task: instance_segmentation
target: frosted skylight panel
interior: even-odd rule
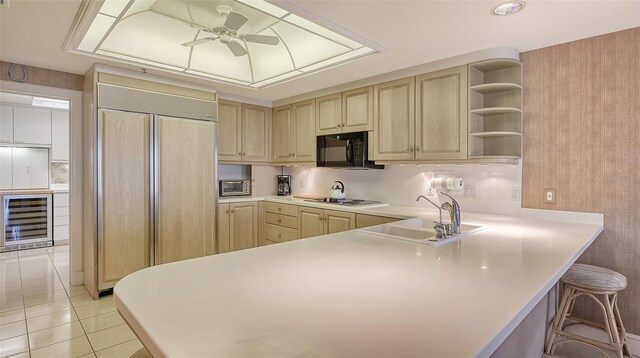
[[[180,45],[184,38],[193,37],[194,29],[188,27],[179,21],[150,11],[146,11],[127,18],[119,22],[99,48],[108,51],[152,61],[156,60],[161,63],[183,67],[188,61],[190,49]]]
[[[100,9],[100,13],[114,17],[118,17],[122,12],[129,2],[129,0],[106,0]]]
[[[89,52],[93,52],[104,37],[116,19],[107,15],[97,14],[97,15],[78,47],[78,49]]]
[[[190,68],[202,72],[210,74],[220,74],[226,77],[250,83],[253,82],[252,77],[251,69],[248,56],[236,57],[229,51],[224,44],[216,41],[206,43],[200,46],[193,47],[191,59]]]
[[[282,82],[304,74],[341,64],[377,52],[371,48],[306,19],[274,4],[261,0],[106,0],[102,3],[93,2],[85,20],[90,24],[78,27],[83,29],[88,28],[74,43],[78,52],[135,63],[257,88]]]

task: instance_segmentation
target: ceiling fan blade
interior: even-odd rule
[[[236,31],[245,24],[248,20],[245,16],[239,13],[231,11],[228,15],[226,20],[223,26],[230,30]]]
[[[218,38],[216,37],[207,37],[200,39],[183,43],[181,44],[182,46],[191,47],[207,42],[216,40]]]
[[[249,34],[244,34],[246,35],[242,35],[242,39],[248,42],[249,42],[272,45],[277,45],[280,41],[278,37],[276,36],[261,35]]]
[[[244,48],[244,47],[237,42],[233,41],[231,41],[226,43],[226,44],[229,49],[234,55],[238,57],[246,55],[248,53]]]

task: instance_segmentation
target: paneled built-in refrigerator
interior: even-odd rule
[[[97,156],[97,288],[99,292],[110,289],[126,275],[149,266],[209,255],[215,253],[217,196],[216,189],[216,135],[215,104],[207,103],[193,99],[147,93],[113,86],[98,85]],[[175,112],[180,108],[185,117],[162,114],[168,112]],[[158,104],[158,108],[149,108],[155,100]]]

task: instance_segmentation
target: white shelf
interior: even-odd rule
[[[521,133],[517,132],[509,131],[488,131],[484,132],[478,132],[470,133],[470,136],[486,138],[487,137],[498,137],[517,136],[521,136]]]
[[[522,113],[521,109],[517,108],[509,107],[490,107],[486,108],[482,108],[474,109],[470,110],[470,113],[475,114],[477,114],[483,116],[503,114],[518,113]]]
[[[515,83],[488,83],[484,84],[481,84],[469,87],[470,89],[482,94],[487,94],[506,91],[521,89],[521,86]]]

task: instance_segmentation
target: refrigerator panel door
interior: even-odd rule
[[[151,115],[107,110],[99,110],[98,119],[98,269],[98,291],[113,287],[118,280],[131,273],[150,266],[150,246],[152,241],[151,208]]]
[[[216,179],[215,175],[216,165],[215,150],[216,122],[192,120],[161,116],[156,116],[156,184],[156,264],[160,264],[215,254],[216,222]]]

